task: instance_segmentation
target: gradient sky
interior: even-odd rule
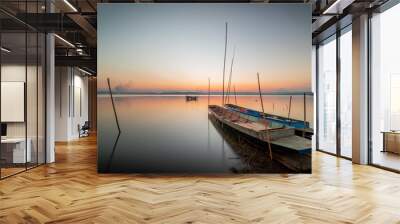
[[[121,90],[140,91],[207,91],[208,87],[208,78],[211,78],[211,87],[213,91],[221,91],[224,51],[225,29],[225,22],[228,22],[228,41],[226,75],[227,81],[234,48],[236,47],[236,54],[233,69],[232,81],[238,91],[257,91],[257,81],[256,72],[260,73],[263,91],[311,91],[311,7],[306,4],[183,4],[98,4],[98,87],[103,90],[106,86],[106,77],[110,78],[114,88]]]

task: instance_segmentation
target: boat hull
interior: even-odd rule
[[[272,143],[271,146],[273,154],[273,159],[283,165],[297,173],[311,173],[311,153],[306,151],[301,152],[295,151]],[[251,145],[254,150],[259,150],[265,152],[265,156],[268,156],[268,143],[250,135],[245,134],[230,126],[223,122],[214,115],[216,114],[209,113],[209,119],[223,132],[233,132],[234,136],[236,136],[239,143],[243,144],[247,144]]]
[[[234,129],[244,134],[255,138],[261,141],[275,145],[277,145],[288,150],[293,150],[299,153],[311,153],[311,141],[308,139],[300,137],[295,135],[295,128],[286,128],[283,126],[274,126],[272,122],[270,122],[268,131],[263,125],[260,129],[260,122],[256,122],[248,121],[249,125],[245,123],[247,118],[243,118],[244,122],[239,121],[241,118],[234,121],[229,118],[230,113],[235,113],[239,116],[244,116],[237,112],[231,112],[225,108],[219,106],[211,105],[209,107],[209,113],[217,119],[222,123],[229,126]],[[258,123],[258,126],[254,125]]]

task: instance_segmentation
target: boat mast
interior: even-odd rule
[[[210,105],[210,78],[208,78],[208,105]]]
[[[228,102],[229,103],[230,92],[231,88],[231,82],[232,76],[233,66],[235,55],[235,51],[236,47],[235,46],[233,53],[231,64],[230,70],[230,74],[229,78],[227,91],[225,102]]]
[[[257,72],[258,85],[260,100],[261,105],[262,109],[262,118],[266,123],[266,128],[267,140],[269,152],[270,157],[271,161],[273,159],[272,155],[272,151],[271,147],[269,131],[268,126],[267,120],[265,118],[265,113],[264,108],[262,95],[261,91],[260,82],[259,73]]]
[[[225,71],[226,59],[227,43],[228,28],[228,24],[226,21],[225,26],[226,24],[225,29],[226,27],[225,32],[225,48],[224,59],[223,70],[223,74],[222,91],[222,106],[224,106],[224,98],[225,82],[224,84],[225,78]]]

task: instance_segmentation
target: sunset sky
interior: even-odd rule
[[[225,22],[228,22],[228,42],[226,66],[226,81],[228,80],[233,51],[236,46],[236,52],[232,80],[238,91],[257,91],[257,80],[256,73],[259,72],[263,91],[311,91],[311,10],[309,5],[303,4],[239,4],[99,4],[98,9],[98,87],[100,91],[106,88],[106,77],[110,78],[114,88],[120,91],[146,92],[151,91],[208,91],[208,78],[211,78],[211,91],[221,91],[224,52],[225,30]]]

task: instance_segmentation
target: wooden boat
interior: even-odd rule
[[[279,123],[271,121],[267,122],[259,120],[250,120],[247,115],[216,105],[209,105],[209,114],[223,125],[233,129],[241,134],[245,137],[249,137],[261,143],[270,143],[273,151],[274,158],[285,165],[294,170],[311,170],[311,140],[295,135],[295,129]],[[294,160],[288,161],[290,158],[284,154],[293,156]],[[269,139],[268,141],[267,134],[269,134]],[[279,156],[275,156],[277,152]]]
[[[265,113],[264,116],[266,119],[279,123],[296,128],[310,128],[310,126],[309,122],[285,117],[280,116],[272,114]],[[263,117],[262,116],[262,112],[261,112],[247,108],[232,104],[225,104],[226,107],[235,111],[242,113],[259,118]]]
[[[210,105],[209,108],[210,113],[216,117],[221,122],[245,134],[249,135],[267,143],[266,132],[269,131],[271,144],[278,145],[291,150],[295,150],[299,152],[311,152],[311,141],[305,138],[300,137],[295,135],[294,128],[285,126],[285,125],[275,122],[267,122],[268,126],[264,123],[259,120],[255,121],[251,120],[244,116],[240,113],[215,105]]]
[[[198,97],[196,96],[186,96],[186,101],[197,101]]]
[[[313,132],[312,128],[310,128],[310,126],[309,122],[280,116],[272,114],[264,113],[264,118],[268,120],[269,121],[274,122],[288,126],[292,127],[295,129],[295,133],[300,136],[307,137],[305,138],[311,139]],[[243,107],[237,105],[231,104],[225,104],[225,107],[231,110],[250,116],[249,119],[256,120],[260,119],[263,115],[262,112]]]

